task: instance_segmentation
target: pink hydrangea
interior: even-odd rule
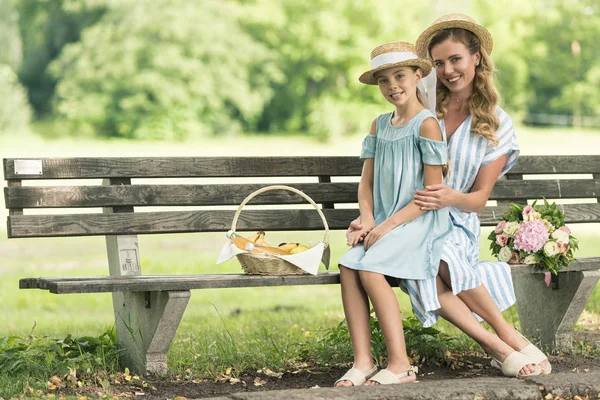
[[[534,220],[530,222],[522,222],[514,238],[514,249],[534,253],[540,250],[548,240],[549,236],[547,227],[539,220]]]

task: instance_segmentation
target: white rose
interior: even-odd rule
[[[549,241],[544,245],[543,250],[545,255],[551,257],[555,256],[556,255],[561,251],[559,246],[556,241],[555,243],[554,241]]]
[[[519,228],[519,223],[515,221],[510,221],[512,222],[507,222],[504,226],[503,231],[508,237],[512,237],[515,235]]]
[[[530,222],[532,221],[541,219],[541,214],[535,211],[533,211],[524,216],[524,222]]]
[[[535,255],[529,255],[522,261],[526,264],[536,264],[538,262]]]
[[[544,219],[542,219],[541,222],[545,225],[548,230],[549,234],[550,233],[554,232],[555,228],[548,220]]]
[[[569,243],[569,234],[561,230],[556,230],[552,233],[551,237],[555,239],[556,239],[559,244],[565,244]]]
[[[508,262],[510,259],[512,255],[512,251],[506,246],[505,246],[501,248],[498,255],[498,260],[502,262]]]

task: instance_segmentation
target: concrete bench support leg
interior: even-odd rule
[[[573,271],[559,273],[559,289],[553,290],[545,285],[543,274],[520,274],[514,277],[514,282],[520,323],[523,332],[527,337],[538,339],[541,346],[557,349],[568,349],[571,345],[571,340],[573,329],[596,285],[600,277],[600,271]]]
[[[167,353],[185,310],[190,297],[190,291],[158,291],[140,292],[113,292],[113,304],[119,349],[123,351],[120,360],[121,365],[141,375],[151,374],[164,375],[167,371]],[[110,275],[115,277],[126,276],[141,276],[141,271],[138,240],[137,235],[114,235],[106,237],[107,250]],[[105,212],[113,212],[116,210],[105,210]]]
[[[121,357],[121,364],[142,375],[152,374],[161,376],[167,373],[167,353],[183,315],[190,297],[190,290],[186,291],[113,293],[113,297],[115,313],[115,318],[119,348],[124,351]]]

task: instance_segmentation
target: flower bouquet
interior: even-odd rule
[[[512,203],[488,238],[491,242],[490,248],[499,261],[515,264],[521,263],[539,266],[555,274],[562,269],[568,267],[569,263],[575,260],[573,253],[578,247],[578,240],[571,235],[570,229],[564,225],[564,214],[554,203],[550,204],[544,199],[544,206],[538,206],[535,201],[532,205],[524,206]]]

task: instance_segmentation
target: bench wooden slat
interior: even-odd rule
[[[69,207],[84,208],[126,206],[194,206],[239,205],[247,195],[265,186],[265,184],[248,184],[196,185],[132,185],[86,186],[10,187],[5,189],[6,208],[65,208]],[[490,196],[490,200],[519,200],[547,198],[551,199],[595,198],[600,196],[600,181],[588,179],[543,180],[501,181],[497,182]],[[357,203],[358,182],[339,182],[337,183],[295,183],[289,184],[302,191],[318,203]],[[303,204],[307,201],[290,191],[270,191],[254,198],[250,203],[260,205],[293,204]]]
[[[286,176],[317,176],[321,175],[350,176],[360,175],[362,168],[362,162],[358,157],[171,157],[153,158],[149,157],[89,158],[39,158],[42,162],[42,175],[20,175],[16,173],[13,160],[23,160],[12,158],[4,159],[5,179],[67,179],[116,178],[120,177],[139,178],[147,177],[158,178],[167,177],[171,178],[182,177],[245,177]]]
[[[565,155],[563,156],[521,156],[513,167],[506,175],[531,174],[595,174],[600,172],[600,155]]]
[[[339,272],[322,272],[315,276],[311,275],[258,275],[236,274],[223,274],[211,275],[207,274],[164,276],[154,276],[150,275],[127,277],[40,278],[26,278],[20,280],[20,288],[37,288],[47,289],[52,293],[58,294],[75,293],[93,293],[126,291],[130,292],[143,291],[174,291],[196,289],[232,288],[307,285],[339,284]]]
[[[235,210],[201,210],[197,211],[180,211],[103,214],[33,215],[17,215],[8,217],[8,234],[9,238],[28,237],[90,236],[97,235],[180,233],[189,232],[225,232],[230,229]],[[322,230],[323,226],[320,218],[314,209],[292,209],[260,210],[253,209],[242,212],[236,230],[243,231],[268,230],[266,231]],[[593,204],[568,204],[559,206],[565,213],[566,223],[600,222],[600,203]],[[331,229],[346,229],[351,221],[358,216],[358,209],[325,209],[323,212]],[[488,207],[480,213],[481,225],[486,226],[496,225],[499,219],[506,210],[507,206]]]
[[[340,176],[357,176],[361,174],[362,162],[358,157],[183,157],[159,158],[137,157],[123,158],[41,158],[43,174],[39,175],[20,175],[15,172],[14,161],[22,158],[4,158],[4,175],[6,180],[27,179],[42,179],[111,178],[126,177],[133,178],[152,177],[156,178],[167,177],[245,177],[272,176],[317,176],[321,175]],[[600,174],[600,155],[588,155],[586,156],[522,156],[508,174]]]
[[[148,185],[78,186],[24,187],[6,188],[7,208],[45,208],[88,207],[141,206],[194,206],[239,205],[250,194],[267,185],[261,184],[188,185]],[[328,202],[339,203],[357,203],[357,195],[358,183],[294,183],[290,185],[302,191],[318,203]],[[306,200],[291,191],[278,190],[266,192],[252,199],[250,204],[261,205],[294,204],[307,204]]]
[[[508,180],[498,181],[495,185],[490,196],[490,200],[523,200],[530,199],[532,200],[545,198],[552,199],[597,198],[600,194],[600,180],[584,179],[554,179],[552,180]]]
[[[184,275],[147,275],[127,277],[54,277],[24,278],[20,280],[19,285],[21,289],[44,289],[56,294],[113,292],[118,291],[171,291],[198,289],[231,288],[278,286],[340,284],[339,271],[331,272],[321,272],[317,275],[258,275],[236,274],[206,274]],[[568,269],[563,272],[600,270],[600,257],[582,259],[570,264]],[[512,276],[535,273],[541,274],[546,271],[528,265],[511,265]],[[393,286],[397,283],[392,281]]]

